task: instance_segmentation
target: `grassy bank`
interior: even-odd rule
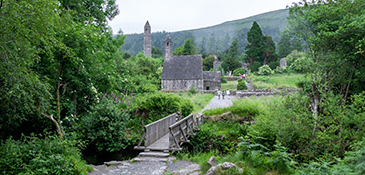
[[[234,90],[235,90],[235,84],[239,83],[236,81],[229,81],[226,83],[222,83],[221,86],[221,90],[224,91],[227,89]]]
[[[202,93],[191,94],[190,92],[185,92],[183,93],[179,93],[179,97],[180,96],[183,98],[188,99],[192,101],[194,105],[194,108],[193,113],[199,113],[204,107],[208,105],[211,99],[215,96],[214,94]]]
[[[297,82],[299,82],[299,80],[304,79],[304,75],[300,74],[289,74],[291,75],[285,74],[280,74],[265,76],[257,76],[253,74],[249,74],[248,77],[248,79],[252,80],[254,87],[254,89],[266,89],[285,88],[298,88],[297,86]]]

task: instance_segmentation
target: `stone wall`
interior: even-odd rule
[[[197,90],[203,90],[203,80],[201,79],[197,80],[161,80],[161,90],[189,90],[192,85],[194,84]]]
[[[224,78],[228,79],[226,80],[229,81],[236,81],[242,77],[238,76],[229,76]]]
[[[221,82],[220,71],[203,71],[203,77],[204,81],[203,86],[204,87],[203,90],[211,90],[220,89],[221,87]]]
[[[241,98],[243,98],[253,96],[262,96],[277,95],[281,95],[283,96],[300,91],[302,89],[258,89],[256,90],[242,90],[236,91],[236,97]]]

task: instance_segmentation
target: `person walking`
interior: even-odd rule
[[[226,91],[227,97],[229,99],[230,92],[228,88]]]
[[[225,92],[224,90],[222,93],[222,98],[224,101]]]
[[[220,100],[221,91],[218,89],[217,93],[218,95],[218,100]]]

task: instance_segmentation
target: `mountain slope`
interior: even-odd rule
[[[244,47],[247,43],[247,32],[251,27],[253,22],[256,21],[260,26],[264,34],[270,35],[273,39],[276,44],[280,38],[280,32],[286,29],[287,19],[289,11],[288,9],[282,9],[261,14],[242,19],[237,20],[229,21],[213,26],[208,27],[182,31],[174,32],[158,32],[152,33],[152,45],[163,50],[163,42],[167,35],[170,35],[173,41],[174,48],[182,46],[187,38],[192,37],[194,38],[196,46],[201,47],[201,41],[204,36],[209,42],[209,38],[213,32],[215,39],[219,38],[221,42],[228,42],[223,40],[228,32],[231,39],[235,38],[239,39],[239,47],[240,53],[244,52]],[[121,47],[127,52],[132,55],[136,55],[143,50],[143,33],[139,34],[133,34],[127,35],[125,42],[127,43]],[[222,43],[223,49],[222,51],[228,48],[229,43]],[[207,52],[208,46],[205,44],[204,48]],[[143,26],[140,28],[143,29]]]

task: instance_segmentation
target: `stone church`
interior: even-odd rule
[[[220,71],[203,71],[202,64],[202,55],[173,55],[173,43],[170,37],[167,36],[164,42],[164,57],[163,70],[161,80],[161,90],[189,90],[191,86],[195,86],[199,90],[211,90],[220,89],[221,85],[221,78]],[[151,27],[148,20],[144,28],[144,52],[145,56],[151,56]]]

